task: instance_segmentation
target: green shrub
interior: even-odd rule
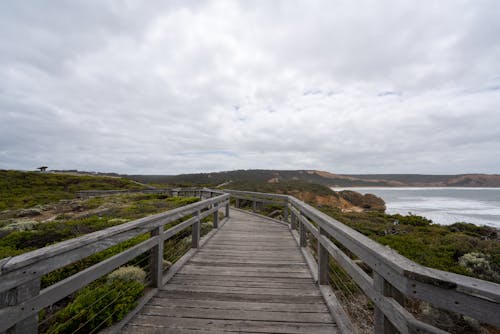
[[[12,171],[0,170],[0,211],[8,209],[27,208],[37,205],[51,203],[63,199],[67,199],[74,198],[76,192],[83,190],[129,189],[139,189],[143,187],[127,179],[116,177],[116,178],[97,176],[89,176],[30,172]]]
[[[490,262],[491,257],[485,254],[477,252],[472,252],[463,255],[459,258],[459,262],[460,266],[464,267],[477,277],[488,280],[497,282],[500,281],[500,274],[492,269]]]
[[[409,215],[405,216],[398,214],[392,215],[392,219],[393,218],[398,221],[398,223],[407,225],[416,226],[427,226],[431,224],[432,224],[432,220],[428,219],[424,217],[415,215],[410,213]]]
[[[48,329],[47,333],[72,333],[76,331],[80,333],[87,333],[98,328],[104,328],[122,319],[136,306],[138,298],[143,294],[144,288],[143,284],[135,280],[117,278],[115,274],[114,279],[109,279],[106,281],[99,281],[85,288],[78,293],[75,299],[62,310],[58,312],[54,324]]]
[[[146,276],[145,271],[138,267],[134,266],[123,266],[108,275],[108,282],[113,283],[113,281],[118,280],[131,281],[135,281],[140,283],[144,283]]]

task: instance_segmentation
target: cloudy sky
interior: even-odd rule
[[[32,169],[44,164],[53,169],[74,169],[128,173],[165,174],[256,168],[271,169],[319,169],[340,173],[456,173],[475,172],[500,173],[500,1],[310,1],[155,1],[52,0],[40,1],[9,0],[0,2],[0,169]]]

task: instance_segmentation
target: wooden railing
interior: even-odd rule
[[[317,270],[317,281],[325,298],[332,298],[332,291],[328,289],[329,279],[328,275],[330,256],[334,259],[373,303],[375,307],[375,333],[448,333],[440,329],[416,319],[405,307],[405,297],[426,302],[436,307],[474,318],[478,321],[500,327],[500,285],[490,282],[422,266],[400,255],[395,251],[376,242],[298,199],[292,196],[241,191],[227,190],[235,200],[235,205],[239,208],[241,201],[249,201],[253,212],[258,212],[259,203],[283,204],[283,219],[290,227],[308,260],[317,262],[311,266]],[[338,302],[334,299],[334,305],[329,305],[342,331],[347,333],[355,331],[342,315],[346,313],[339,309]],[[311,234],[317,241],[317,248],[314,253],[317,261],[307,249],[306,234]]]
[[[179,261],[164,274],[163,266],[164,242],[185,229],[192,227],[192,247],[195,251],[200,245],[200,222],[204,218],[213,214],[213,227],[217,229],[219,222],[218,210],[225,208],[226,218],[229,214],[229,195],[219,191],[204,189],[170,189],[172,195],[201,196],[201,201],[158,214],[133,221],[65,241],[21,255],[0,260],[0,333],[36,333],[38,324],[38,312],[73,293],[144,253],[150,254],[151,285],[153,289],[161,286],[185,261]],[[149,232],[149,238],[117,254],[41,290],[41,280],[42,276],[118,244]],[[164,231],[165,225],[179,220],[183,221]],[[96,191],[93,195],[99,195]]]

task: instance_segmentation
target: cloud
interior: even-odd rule
[[[43,163],[51,168],[109,171],[128,173],[176,173],[251,168],[315,168],[344,173],[428,173],[497,172],[500,159],[500,93],[500,14],[500,4],[495,1],[446,1],[424,6],[408,1],[364,1],[360,4],[344,1],[262,1],[152,2],[130,1],[49,1],[42,3],[2,2],[0,9],[0,168],[32,169]]]

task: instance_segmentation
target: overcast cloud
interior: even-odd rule
[[[34,1],[13,0],[0,2],[0,169],[32,169],[44,164],[53,169],[65,169],[164,174],[255,168],[274,169],[321,169],[339,173],[500,173],[500,1],[260,1],[89,1]]]

